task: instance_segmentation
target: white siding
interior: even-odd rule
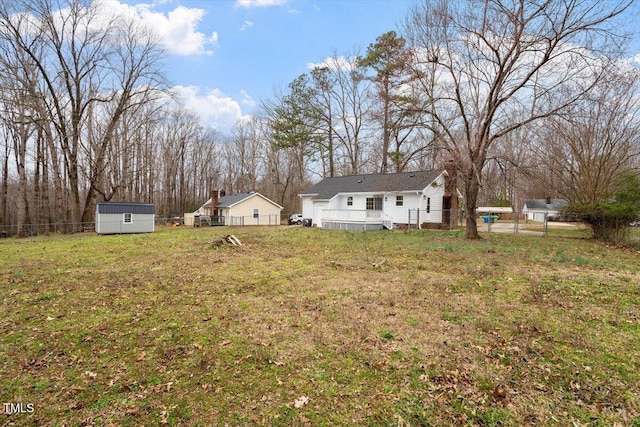
[[[416,194],[416,192],[405,192],[403,193],[389,193],[385,195],[385,199],[383,203],[383,210],[386,215],[393,217],[393,222],[397,224],[404,224],[408,223],[409,213],[409,209],[418,209],[420,202],[420,195]],[[397,196],[403,196],[403,206],[397,206],[396,204]]]
[[[313,215],[314,203],[312,199],[313,196],[302,196],[302,211],[301,213],[304,219],[307,219],[314,218]]]
[[[318,201],[314,203],[313,210],[313,221],[312,225],[317,225],[318,227],[322,227],[321,221],[322,215],[322,210],[328,208],[329,204],[328,202],[322,202]]]
[[[139,233],[148,233],[154,231],[154,214],[132,214],[132,221],[129,223],[124,223],[123,218],[124,214],[120,213],[106,214],[108,213],[98,213],[96,217],[96,230],[97,234],[116,234]]]

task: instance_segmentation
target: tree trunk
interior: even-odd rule
[[[8,224],[8,210],[7,206],[8,194],[8,186],[9,154],[9,144],[5,142],[5,150],[3,154],[2,177],[2,181],[0,193],[0,224]],[[3,135],[6,139],[6,129]]]
[[[479,239],[481,238],[478,232],[476,214],[476,208],[479,190],[480,189],[479,174],[474,173],[474,170],[465,171],[464,178],[464,182],[465,188],[464,192],[465,198],[465,218],[466,222],[465,231],[465,239]]]

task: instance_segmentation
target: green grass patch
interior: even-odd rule
[[[459,231],[339,232],[300,227],[189,228],[162,227],[152,234],[104,236],[89,234],[0,240],[0,401],[35,405],[33,414],[2,415],[10,425],[395,425],[640,425],[640,339],[640,285],[637,250],[606,246],[586,238],[585,230],[551,230],[546,237],[489,233],[481,241],[465,241]],[[245,244],[240,247],[214,245],[214,240],[233,233]]]

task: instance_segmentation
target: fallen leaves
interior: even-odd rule
[[[310,400],[309,397],[305,396],[302,396],[294,400],[294,407],[298,409],[302,408],[308,404]]]
[[[82,375],[84,377],[90,379],[94,379],[96,378],[98,374],[94,372],[86,370]]]
[[[0,322],[5,354],[0,363],[13,376],[2,383],[11,394],[23,389],[63,425],[97,424],[132,425],[225,425],[317,425],[330,418],[335,424],[352,425],[403,420],[405,425],[429,421],[431,425],[546,424],[570,425],[574,417],[607,425],[627,425],[631,417],[637,417],[638,400],[634,387],[638,379],[633,337],[639,323],[637,277],[601,258],[597,269],[588,264],[575,271],[572,261],[548,263],[548,240],[536,242],[545,252],[506,241],[463,244],[446,236],[405,233],[371,234],[369,260],[351,247],[343,248],[345,235],[302,230],[284,236],[278,229],[234,230],[240,238],[252,242],[240,250],[201,251],[202,245],[216,237],[199,230],[194,235],[187,228],[154,234],[148,244],[128,244],[136,235],[121,239],[100,239],[95,250],[60,250],[75,263],[71,273],[65,274],[65,258],[42,264],[42,271],[16,289],[3,271],[6,315]],[[492,244],[511,245],[497,269],[485,249]],[[326,268],[332,258],[348,264]],[[455,248],[434,253],[429,245]],[[64,265],[60,272],[46,270],[48,265]],[[374,270],[371,263],[387,259]],[[522,252],[530,257],[507,257]],[[112,250],[102,248],[117,243]]]
[[[502,401],[508,398],[508,390],[505,386],[501,385],[496,385],[491,392],[492,397],[497,401]]]

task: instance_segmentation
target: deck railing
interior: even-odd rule
[[[383,216],[383,212],[378,210],[351,210],[329,209],[323,209],[321,216],[323,221],[342,221],[365,222],[381,222]]]

